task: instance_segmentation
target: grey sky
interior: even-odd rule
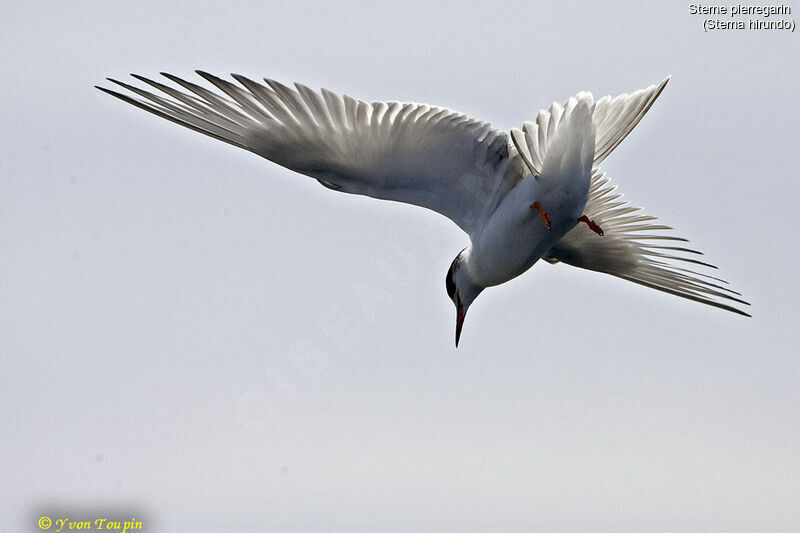
[[[706,32],[686,3],[598,2],[376,3],[285,2],[3,3],[0,27],[0,67],[3,71],[0,176],[0,513],[8,530],[36,531],[40,514],[90,520],[110,510],[143,518],[146,531],[701,531],[792,531],[800,529],[800,334],[797,327],[798,177],[800,58],[797,32],[765,31]],[[534,117],[540,108],[586,89],[599,96],[637,90],[672,74],[672,81],[643,122],[602,165],[628,199],[677,229],[753,304],[751,320],[565,265],[537,264],[521,278],[485,292],[470,310],[458,351],[453,348],[454,309],[443,288],[447,268],[468,237],[442,216],[414,207],[337,194],[264,160],[138,111],[91,88],[105,78],[166,71],[189,77],[194,68],[305,83],[366,99],[396,99],[448,106],[507,129]]]

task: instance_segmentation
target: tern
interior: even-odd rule
[[[535,119],[507,133],[461,113],[432,105],[386,101],[368,102],[297,84],[292,88],[268,78],[261,83],[233,73],[234,83],[202,71],[195,71],[211,85],[206,87],[167,73],[161,73],[172,85],[131,74],[148,88],[107,78],[127,93],[96,86],[100,90],[165,119],[256,154],[282,166],[315,179],[331,190],[422,206],[446,216],[468,234],[471,244],[458,253],[446,274],[446,290],[456,309],[456,347],[469,306],[485,288],[505,283],[528,270],[539,259],[606,273],[658,290],[746,316],[736,305],[749,305],[721,279],[696,271],[698,267],[717,268],[696,258],[701,253],[682,244],[689,241],[668,232],[673,229],[625,201],[598,166],[639,123],[670,80],[630,93],[596,99],[586,91],[539,112]]]

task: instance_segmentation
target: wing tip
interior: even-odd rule
[[[93,86],[99,90],[105,93],[120,99],[127,102],[134,99],[126,95],[116,91],[97,85]],[[117,84],[124,87],[123,83],[111,78],[105,78],[110,82]]]
[[[741,316],[743,316],[748,318],[752,318],[752,315],[744,311],[737,308],[732,307],[726,308],[725,309],[730,311]],[[751,306],[750,302],[742,301],[740,303],[744,305]]]
[[[654,87],[654,93],[650,100],[652,105],[658,97],[659,97],[666,87],[671,79],[672,75],[668,74],[664,80],[661,83]]]

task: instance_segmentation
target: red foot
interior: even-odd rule
[[[542,209],[541,205],[537,200],[529,207],[537,210],[541,219],[548,229],[552,228],[551,227],[551,219],[548,213]]]
[[[603,236],[604,234],[603,230],[594,221],[589,219],[586,215],[582,215],[578,220],[578,222],[583,222],[587,224],[591,230],[598,234],[598,235]]]

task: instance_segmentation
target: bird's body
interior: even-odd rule
[[[164,74],[184,91],[138,76],[134,76],[165,94],[166,98],[134,86],[111,80],[142,98],[138,99],[105,89],[101,90],[164,118],[252,152],[317,180],[330,189],[419,205],[444,214],[468,233],[471,243],[454,259],[446,280],[447,290],[457,309],[456,345],[467,309],[484,288],[507,282],[526,271],[541,258],[604,272],[690,299],[746,315],[725,301],[746,304],[720,280],[685,268],[680,263],[712,267],[691,257],[699,252],[674,244],[685,239],[661,233],[669,227],[651,223],[655,219],[622,202],[597,167],[642,118],[668,82],[632,93],[596,101],[584,91],[562,105],[555,103],[520,130],[511,130],[511,138],[479,121],[447,109],[427,105],[359,101],[322,90],[319,94],[299,84],[294,90],[268,79],[266,86],[236,75],[239,86],[202,72],[198,72],[226,96],[168,74]]]
[[[591,165],[594,154],[595,135],[588,103],[583,101],[574,108],[571,115],[565,119],[551,143],[551,147],[558,152],[558,158],[550,158],[545,168],[525,174],[506,195],[502,202],[475,234],[464,258],[466,269],[475,284],[486,288],[509,281],[527,270],[569,231],[576,226],[587,202],[591,175]],[[546,210],[547,222],[543,222],[543,213],[531,206],[535,204]]]
[[[508,194],[503,202],[487,221],[481,232],[475,235],[470,246],[461,254],[464,265],[473,283],[484,288],[504,283],[516,277],[531,267],[555,241],[576,223],[580,213],[570,221],[558,216],[549,229],[543,222],[537,211],[529,207],[538,200],[542,205],[551,205],[542,199],[541,186],[533,176],[528,174]],[[572,198],[581,212],[586,200],[586,195],[581,198]]]

